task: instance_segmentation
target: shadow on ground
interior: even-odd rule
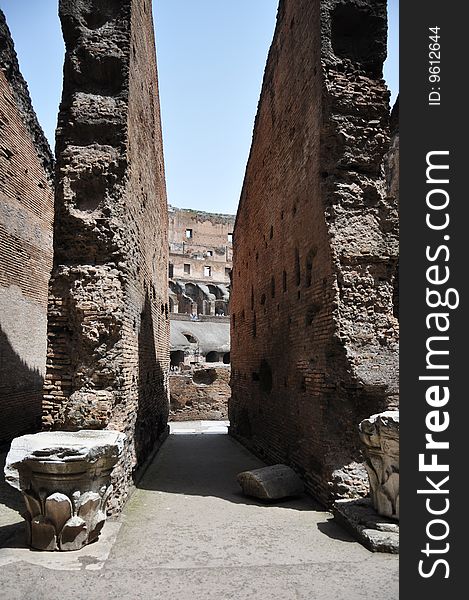
[[[5,547],[21,547],[24,543],[24,524],[20,513],[24,511],[24,506],[21,493],[5,482],[4,471],[6,452],[0,455],[0,548]]]
[[[317,527],[319,531],[327,536],[332,539],[339,540],[345,542],[356,542],[355,538],[352,536],[331,518],[324,522],[318,523]]]
[[[0,453],[0,504],[5,506],[20,513],[24,510],[24,507],[21,493],[17,490],[5,482],[4,469],[6,458],[6,453]]]
[[[235,440],[226,434],[218,434],[178,435],[170,435],[140,481],[137,487],[142,489],[187,495],[217,497],[238,504],[265,506],[278,506],[282,508],[303,511],[325,511],[321,506],[304,493],[301,497],[267,503],[244,496],[235,476],[242,471],[266,466]]]
[[[0,527],[0,548],[27,548],[26,539],[25,526],[24,521],[11,524]]]

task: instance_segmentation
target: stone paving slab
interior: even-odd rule
[[[390,570],[383,581],[384,564],[378,568],[371,564],[364,565],[366,569],[355,570],[355,564],[342,563],[337,565],[317,564],[266,567],[183,569],[152,569],[143,571],[137,566],[133,566],[118,574],[110,570],[71,572],[48,571],[46,578],[41,567],[25,565],[13,573],[0,574],[2,585],[2,600],[71,600],[95,598],[103,600],[321,600],[398,599],[396,572]]]
[[[120,526],[109,538],[110,545],[94,563],[92,555],[74,558],[65,572],[55,557],[46,565],[24,560],[3,564],[0,568],[0,597],[10,600],[84,600],[90,597],[136,599],[226,600],[398,600],[398,560],[396,556],[370,553],[333,521],[331,515],[307,496],[270,505],[244,497],[235,476],[243,470],[259,468],[264,464],[227,435],[191,434],[170,435],[147,470],[117,523],[110,521],[105,527]],[[79,552],[98,549],[100,542]],[[210,425],[196,425],[208,432]],[[20,549],[9,547],[7,554]],[[46,557],[51,553],[33,553]],[[197,427],[185,425],[189,431]]]

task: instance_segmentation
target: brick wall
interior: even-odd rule
[[[48,354],[43,413],[43,427],[61,429],[100,428],[116,429],[127,433],[128,441],[125,453],[114,473],[115,494],[110,506],[115,511],[122,505],[136,471],[166,434],[169,408],[168,386],[169,342],[167,210],[154,38],[150,0],[126,0],[118,3],[93,0],[87,3],[61,0],[60,14],[66,46],[63,94],[57,133],[56,211],[55,218],[54,261],[49,300]]]
[[[41,419],[41,398],[46,359],[47,289],[52,262],[52,240],[53,196],[51,180],[52,168],[52,157],[47,143],[34,113],[26,84],[20,73],[13,43],[2,12],[0,10],[0,445],[23,433],[39,430]]]
[[[333,498],[367,493],[367,477],[361,462],[357,426],[364,417],[397,403],[398,360],[397,349],[398,323],[393,314],[393,294],[397,257],[397,200],[387,194],[381,163],[389,145],[389,95],[380,74],[386,51],[386,1],[338,2],[334,1],[281,0],[277,25],[266,68],[250,155],[236,221],[231,309],[232,398],[229,405],[230,433],[269,462],[288,462],[303,476],[310,491],[326,504]]]

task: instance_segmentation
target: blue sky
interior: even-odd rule
[[[175,206],[235,214],[251,142],[252,131],[268,49],[273,36],[278,0],[154,0],[154,6],[168,199]],[[14,39],[22,72],[28,83],[36,112],[52,147],[61,92],[64,47],[57,12],[58,0],[0,0],[0,6],[5,14]],[[385,65],[385,77],[395,99],[398,88],[398,0],[389,0],[389,57]]]

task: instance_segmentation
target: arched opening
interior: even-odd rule
[[[183,333],[184,337],[186,338],[189,343],[194,344],[198,343],[198,340],[192,334],[188,333]]]
[[[214,351],[210,351],[206,356],[206,362],[211,362],[209,363],[218,362],[219,358],[219,356],[218,352]]]
[[[169,287],[172,293],[173,292],[175,294],[181,293],[181,291],[180,287],[177,283],[173,281],[169,281]]]
[[[221,316],[225,316],[229,315],[229,303],[222,300],[216,300],[215,303],[215,315]]]
[[[230,364],[230,352],[228,352],[223,355],[223,363],[226,364]]]
[[[214,295],[217,300],[223,299],[223,293],[221,289],[217,286],[212,284],[210,284],[207,286],[211,294],[212,293]]]
[[[205,314],[204,309],[204,303],[205,295],[198,285],[193,283],[189,282],[185,284],[185,292],[192,301],[197,304],[197,310],[198,314]]]
[[[178,351],[171,351],[170,354],[170,366],[172,369],[177,368],[179,367],[181,363],[184,363],[184,351],[180,350],[176,350]]]

